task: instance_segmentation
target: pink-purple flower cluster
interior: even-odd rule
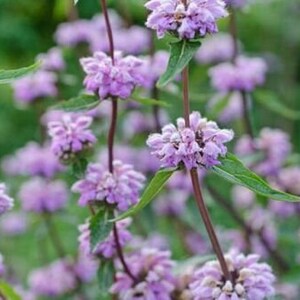
[[[237,154],[243,156],[248,156],[260,152],[263,154],[262,160],[254,164],[253,167],[254,170],[262,175],[267,176],[276,175],[284,163],[291,151],[291,146],[288,134],[279,129],[263,128],[257,138],[253,140],[248,136],[246,135],[240,138],[237,143],[235,149]]]
[[[57,86],[56,88],[57,77],[54,73],[44,70],[40,70],[35,73],[19,79],[13,83],[14,94],[15,100],[19,103],[23,105],[29,104],[38,99],[48,97],[53,97],[57,96]]]
[[[38,213],[55,212],[65,207],[68,199],[68,190],[66,184],[62,181],[58,180],[50,182],[42,178],[37,177],[31,179],[22,185],[20,189],[19,196],[22,206],[25,211],[30,211]]]
[[[0,183],[0,215],[1,215],[12,209],[12,208],[14,205],[14,201],[7,193],[7,189],[5,184],[4,183]]]
[[[72,269],[72,265],[66,260],[58,260],[45,267],[33,271],[29,274],[29,278],[28,280],[30,288],[34,293],[40,296],[44,296],[53,297],[61,296],[71,291],[76,288],[77,283],[76,278]]]
[[[58,48],[51,48],[48,52],[44,54],[40,54],[37,56],[37,60],[40,60],[42,63],[42,67],[44,70],[53,71],[60,71],[64,69],[65,67],[65,63],[62,54],[62,50]]]
[[[140,68],[140,71],[144,79],[143,83],[143,87],[150,90],[154,87],[157,81],[161,75],[165,72],[168,62],[169,57],[169,53],[165,51],[161,50],[156,52],[153,56],[149,56],[143,57],[143,63]]]
[[[89,222],[86,223],[79,226],[80,235],[79,238],[80,250],[87,255],[98,257],[102,257],[105,259],[114,258],[116,253],[117,249],[116,241],[112,230],[108,237],[97,245],[93,251],[91,251],[90,242],[90,235]],[[131,219],[126,219],[117,223],[117,229],[120,246],[123,247],[132,239],[132,234],[126,229],[131,223]]]
[[[187,0],[185,6],[184,1],[174,0],[150,0],[145,5],[151,12],[146,23],[146,26],[156,31],[159,38],[164,37],[167,32],[174,34],[180,38],[191,39],[203,37],[207,34],[217,33],[218,29],[216,22],[219,19],[227,16],[228,14],[225,8],[225,4],[223,0]]]
[[[161,161],[163,167],[176,167],[183,163],[187,169],[197,168],[199,166],[207,168],[219,164],[219,156],[225,156],[227,152],[227,147],[223,144],[232,140],[234,135],[232,130],[220,129],[216,123],[201,117],[200,113],[194,111],[190,116],[190,127],[187,127],[183,118],[177,119],[177,127],[172,124],[167,125],[162,128],[162,133],[158,135],[158,133],[150,135],[147,141],[148,146],[152,149],[152,154],[158,157]]]
[[[220,267],[219,263],[216,261],[212,261],[207,263],[197,271],[195,273],[193,281],[190,286],[193,298],[193,300],[218,300],[241,299],[262,300],[274,295],[275,292],[273,287],[275,279],[270,266],[265,263],[259,263],[259,256],[254,254],[246,256],[242,254],[231,252],[226,257],[227,264],[232,277],[231,281],[226,281]]]
[[[139,192],[143,186],[145,178],[141,173],[135,171],[131,165],[124,164],[120,161],[114,161],[113,166],[113,173],[109,172],[106,166],[99,163],[93,164],[89,164],[84,179],[80,180],[73,185],[72,190],[74,192],[80,193],[79,205],[84,206],[92,202],[96,204],[104,203],[110,205],[116,206],[119,211],[126,211],[131,206],[137,203],[139,198]]]
[[[172,275],[172,269],[174,265],[173,261],[170,258],[170,251],[162,251],[155,249],[144,248],[139,251],[127,256],[126,260],[133,274],[137,280],[135,283],[128,275],[122,271],[118,271],[116,275],[116,280],[110,290],[112,294],[116,294],[120,300],[125,300],[129,299],[133,300],[146,299],[153,299],[170,300],[172,299],[171,295],[175,287],[174,279]]]
[[[20,149],[13,155],[6,158],[5,159],[2,164],[2,167],[5,172],[10,175],[35,176],[40,176],[50,178],[54,176],[59,172],[63,170],[63,167],[60,163],[56,156],[53,154],[51,149],[48,144],[42,146],[35,142],[30,142]]]
[[[81,155],[90,150],[95,142],[96,142],[96,138],[92,132],[89,128],[91,125],[93,118],[86,116],[65,114],[61,121],[57,121],[49,122],[48,125],[49,134],[52,138],[52,142],[51,147],[53,152],[62,162],[67,163],[74,160],[76,156]]]
[[[234,55],[234,47],[232,37],[228,34],[223,33],[219,33],[205,39],[203,43],[197,52],[195,58],[199,63],[206,64],[218,63],[231,60]]]
[[[92,57],[82,58],[80,62],[86,75],[84,80],[84,84],[87,90],[98,94],[102,100],[111,97],[118,97],[122,99],[128,98],[131,94],[136,86],[142,85],[143,81],[143,78],[140,73],[139,68],[143,65],[143,61],[133,56],[129,56],[123,57],[121,52],[115,52],[115,56],[114,60],[103,52],[96,52]]]
[[[222,63],[216,66],[212,67],[209,71],[213,87],[222,92],[237,91],[235,90],[249,92],[254,90],[258,86],[262,85],[265,81],[265,77],[267,70],[267,66],[264,60],[260,58],[248,58],[243,56],[239,56],[234,63],[228,62]]]

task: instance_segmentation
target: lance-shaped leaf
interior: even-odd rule
[[[159,193],[165,185],[174,172],[178,170],[178,168],[173,168],[169,169],[163,169],[158,171],[154,176],[145,190],[138,204],[127,211],[127,212],[112,220],[110,221],[118,221],[133,215],[140,211],[141,210],[151,202]]]
[[[293,120],[300,120],[300,111],[294,110],[288,107],[282,102],[280,100],[276,94],[271,92],[265,91],[260,90],[255,92],[253,99],[259,103],[264,106],[269,110],[278,114],[288,119]]]
[[[106,239],[112,230],[113,229],[113,225],[109,220],[114,217],[113,216],[113,211],[109,209],[105,208],[103,208],[98,211],[96,215],[91,218],[90,223],[89,230],[90,228],[90,236],[91,252],[94,252],[97,248],[98,244]]]
[[[25,76],[35,71],[40,67],[41,63],[39,61],[34,64],[30,66],[18,69],[10,70],[0,70],[0,84],[5,84],[13,82],[13,81]]]
[[[131,100],[132,100],[139,103],[143,105],[152,106],[169,107],[170,107],[170,103],[169,105],[167,102],[150,98],[139,97],[138,95],[134,94],[133,94],[131,98]]]
[[[157,84],[158,87],[162,87],[169,83],[173,79],[186,67],[189,62],[193,57],[195,53],[201,45],[201,42],[197,40],[193,41],[185,40],[186,39],[170,43],[170,48],[171,48],[169,61],[168,64],[167,69],[163,75],[160,78]]]
[[[12,287],[7,283],[3,281],[0,281],[0,295],[3,295],[4,299],[11,300],[21,300],[21,297],[14,291],[13,287]],[[0,299],[2,299],[1,296]]]
[[[232,154],[228,153],[225,158],[220,158],[221,164],[212,168],[213,171],[218,175],[231,182],[235,184],[241,185],[251,190],[255,193],[263,196],[273,200],[293,202],[300,202],[300,197],[283,192],[274,189],[264,180],[252,171],[245,167],[241,161],[236,157]]]
[[[100,103],[99,98],[94,95],[90,95],[84,94],[66,101],[62,101],[62,102],[52,107],[52,109],[57,110],[63,110],[67,112],[87,111],[97,107]]]
[[[113,283],[114,279],[114,274],[115,272],[114,267],[113,260],[102,260],[98,269],[97,274],[98,284],[100,291],[101,299],[106,300],[112,299],[111,298],[111,294],[110,296],[109,290]]]

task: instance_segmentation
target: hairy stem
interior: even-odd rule
[[[221,248],[218,240],[207,209],[202,195],[201,188],[199,182],[198,174],[196,169],[192,169],[190,173],[194,191],[195,198],[200,212],[200,214],[204,223],[211,242],[212,246],[220,264],[223,274],[226,280],[231,280],[231,276],[229,271]],[[189,114],[190,116],[189,93],[189,87],[188,66],[182,71],[183,89],[183,98],[184,116],[186,127],[190,127]]]
[[[184,69],[182,72],[183,90],[183,101],[184,115],[185,123],[186,127],[190,127],[190,122],[189,117],[190,113],[189,96],[189,75],[188,66],[184,68]]]
[[[114,140],[116,131],[117,123],[118,104],[118,100],[116,97],[112,97],[112,110],[110,127],[108,137],[108,160],[109,172],[113,173],[114,149]],[[100,0],[103,13],[105,18],[106,28],[109,40],[110,54],[113,65],[114,63],[114,43],[112,30],[108,13],[106,0]],[[136,278],[132,274],[124,258],[123,250],[120,243],[119,239],[118,230],[116,224],[114,224],[113,231],[116,244],[117,248],[117,253],[122,265],[124,270],[128,275],[131,278],[136,282],[137,282]]]
[[[108,34],[109,44],[110,54],[113,64],[114,62],[114,43],[112,30],[110,21],[108,13],[106,0],[100,0],[100,2],[104,16],[105,20],[107,33]]]
[[[121,244],[120,243],[117,227],[115,222],[113,229],[114,237],[115,239],[117,252],[120,260],[124,269],[124,270],[133,281],[135,283],[137,283],[137,280],[134,275],[133,275],[126,262],[124,256]]]
[[[269,243],[265,238],[262,232],[255,232],[252,230],[241,216],[237,209],[229,202],[217,191],[211,186],[212,185],[207,184],[207,188],[210,194],[212,195],[213,199],[229,213],[240,227],[244,230],[247,235],[247,236],[256,235],[258,236],[261,242],[264,246],[270,255],[270,256],[277,265],[279,270],[286,272],[290,269],[289,265],[286,261],[284,257],[275,249],[272,248]]]
[[[191,172],[190,171],[193,186],[195,198],[202,218],[208,234],[214,251],[217,257],[221,267],[223,274],[226,279],[227,280],[231,280],[231,276],[224,256],[216,234],[213,226],[207,209],[203,198],[199,182],[198,174],[196,169],[192,169]]]
[[[58,233],[55,225],[53,221],[52,216],[50,213],[44,213],[43,215],[46,227],[47,227],[48,233],[56,252],[57,252],[58,257],[63,258],[65,257],[66,253],[62,242]]]

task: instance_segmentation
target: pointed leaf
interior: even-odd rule
[[[213,171],[218,175],[231,182],[235,184],[241,185],[251,190],[255,193],[263,196],[273,200],[293,202],[300,202],[300,197],[283,192],[273,189],[269,184],[256,174],[243,165],[243,163],[236,157],[232,154],[228,153],[226,157],[220,159],[221,163],[220,165],[213,167]]]
[[[140,97],[136,95],[133,95],[130,99],[141,104],[149,106],[155,106],[166,107],[170,107],[170,103],[169,105],[168,103],[163,101],[150,98],[146,98]]]
[[[0,294],[1,294],[6,298],[4,299],[11,300],[21,300],[21,297],[14,291],[13,287],[12,287],[7,283],[3,281],[0,281]],[[0,298],[2,299],[1,296]]]
[[[163,75],[160,78],[157,84],[158,87],[162,87],[169,83],[178,74],[187,66],[189,62],[193,57],[196,52],[201,45],[201,42],[196,40],[196,41],[182,40],[170,43],[170,48],[171,48],[169,61],[168,64],[167,69]]]
[[[99,98],[94,95],[90,95],[84,94],[66,101],[62,101],[62,102],[52,107],[52,109],[57,110],[63,110],[67,112],[71,112],[86,111],[96,108],[100,103]]]
[[[113,218],[113,212],[114,211],[103,208],[98,211],[96,215],[91,218],[90,223],[89,230],[90,228],[90,236],[91,252],[93,252],[96,250],[99,243],[106,239],[112,230],[114,224],[108,221],[112,218]]]
[[[159,193],[165,185],[174,172],[178,170],[178,168],[173,168],[169,169],[163,169],[158,171],[154,176],[145,190],[138,204],[130,209],[125,213],[114,219],[113,222],[118,221],[133,215],[140,211],[141,210],[151,202]]]
[[[109,290],[113,283],[114,279],[114,274],[115,272],[114,267],[113,260],[102,260],[101,262],[97,273],[98,285],[100,289],[101,299],[106,300],[110,299],[111,297],[109,293]]]
[[[18,69],[10,70],[0,70],[0,84],[5,84],[13,82],[13,81],[25,76],[35,71],[40,67],[41,63],[40,61],[39,61],[34,64],[30,66]]]
[[[271,111],[276,113],[288,119],[293,120],[300,120],[300,111],[294,110],[288,107],[282,102],[280,100],[276,94],[271,92],[265,91],[259,90],[261,91],[256,91],[253,98],[262,105],[264,106]]]

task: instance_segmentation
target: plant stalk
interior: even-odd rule
[[[113,173],[114,149],[114,140],[116,131],[117,123],[118,104],[118,100],[116,97],[112,97],[112,107],[111,120],[109,132],[108,137],[108,160],[109,172]],[[108,13],[106,0],[100,0],[100,2],[104,16],[105,20],[108,37],[109,40],[110,56],[112,60],[112,64],[114,64],[114,45],[113,34]],[[118,256],[120,260],[124,270],[128,275],[132,279],[137,283],[137,279],[133,275],[130,270],[125,260],[123,252],[119,239],[118,230],[116,224],[114,224],[113,229],[114,236],[116,244],[117,252]]]

